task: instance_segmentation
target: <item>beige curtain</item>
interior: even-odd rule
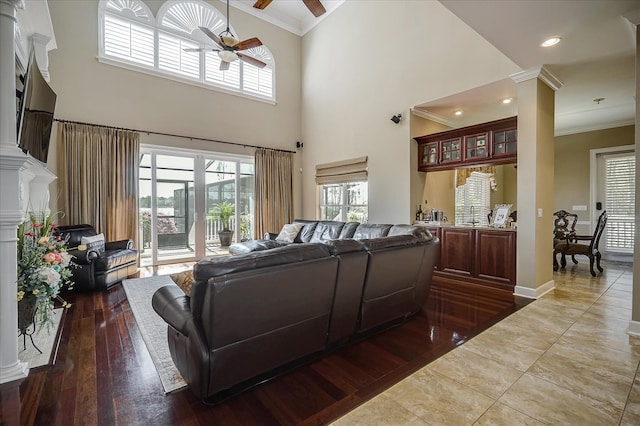
[[[293,153],[259,148],[255,153],[255,195],[256,203],[255,238],[262,238],[265,232],[279,232],[284,224],[290,223],[293,218]]]
[[[69,123],[58,123],[57,147],[59,192],[59,206],[64,215],[60,223],[69,224],[85,223],[93,225],[99,233],[104,233],[106,241],[114,241],[129,238],[137,241],[138,193],[138,168],[140,144],[140,135],[135,132],[88,125]]]
[[[465,184],[468,177],[470,177],[473,172],[477,172],[488,173],[495,175],[496,170],[494,166],[488,167],[481,167],[460,169],[456,169],[456,185],[457,187],[461,186]]]

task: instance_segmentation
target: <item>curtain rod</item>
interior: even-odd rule
[[[54,118],[55,122],[86,125],[110,129],[130,131],[142,133],[160,135],[194,140],[198,140],[217,143],[261,149],[265,149],[282,152],[293,153],[297,153],[296,151],[274,148],[269,148],[261,146],[231,142],[205,138],[187,136],[175,134],[160,132],[134,129],[119,127],[98,124],[76,121]]]

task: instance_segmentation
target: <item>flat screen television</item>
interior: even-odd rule
[[[57,95],[51,88],[42,75],[38,67],[33,52],[30,57],[24,81],[24,88],[22,92],[18,108],[17,123],[18,146],[26,153],[28,153],[36,159],[46,164],[47,160]]]

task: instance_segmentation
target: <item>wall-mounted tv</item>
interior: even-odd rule
[[[38,67],[35,57],[32,51],[24,80],[24,89],[20,94],[20,99],[17,118],[17,125],[18,145],[24,152],[28,153],[36,159],[46,164],[47,160],[57,95],[51,88],[42,75]]]

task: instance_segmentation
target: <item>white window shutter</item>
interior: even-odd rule
[[[107,14],[104,14],[104,49],[105,55],[121,59],[148,66],[154,66],[154,29]]]
[[[606,158],[605,163],[606,172],[605,193],[605,202],[608,218],[606,229],[606,252],[633,253],[634,246],[635,218],[635,155]]]

